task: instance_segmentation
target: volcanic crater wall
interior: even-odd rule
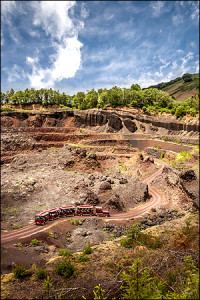
[[[189,123],[187,124],[177,120],[173,117],[169,118],[161,116],[159,117],[148,116],[124,112],[116,110],[111,111],[100,109],[93,109],[82,111],[74,110],[59,110],[47,113],[17,112],[1,112],[1,120],[2,128],[7,127],[35,127],[33,128],[42,127],[66,127],[66,123],[69,118],[73,118],[75,126],[79,127],[88,126],[92,127],[97,126],[105,126],[105,132],[118,132],[123,129],[127,129],[131,133],[135,132],[149,134],[161,133],[164,134],[181,134],[181,132],[198,134],[199,130],[199,126],[197,122]]]

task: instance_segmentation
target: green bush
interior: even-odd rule
[[[158,237],[150,235],[151,234],[148,234],[141,232],[136,241],[137,241],[138,244],[147,246],[149,248],[153,249],[160,248],[162,247],[162,243]]]
[[[59,249],[59,251],[58,255],[61,256],[70,257],[72,254],[70,249]]]
[[[156,276],[151,278],[150,274],[150,270],[152,269],[146,270],[144,270],[141,265],[141,260],[139,259],[135,259],[133,265],[129,268],[129,272],[128,274],[124,272],[121,276],[125,283],[120,287],[123,291],[123,299],[162,299],[161,296],[163,292],[165,286]]]
[[[165,154],[165,152],[162,152],[161,154],[161,158],[164,158]]]
[[[162,243],[158,237],[145,233],[141,231],[143,227],[143,226],[139,224],[136,224],[129,226],[126,231],[126,237],[121,240],[121,245],[125,247],[126,248],[130,248],[136,245],[144,245],[148,247],[153,249],[160,248],[162,245]]]
[[[33,239],[31,242],[32,247],[33,246],[37,246],[39,243],[40,242],[36,239]]]
[[[65,278],[69,278],[73,276],[74,276],[75,272],[75,268],[72,264],[69,258],[65,258],[63,259],[57,263],[54,270],[56,274],[57,274],[64,277]]]
[[[129,226],[128,227],[126,230],[126,234],[128,238],[133,240],[137,239],[137,238],[139,235],[143,227],[143,226],[137,223]]]
[[[131,248],[133,244],[132,242],[133,241],[127,238],[123,238],[122,240],[121,238],[121,245],[126,248]]]
[[[89,242],[84,248],[84,252],[82,253],[87,254],[91,254],[92,252],[91,244]]]
[[[183,105],[181,105],[177,107],[175,111],[175,115],[177,118],[184,117],[182,116],[186,115],[186,111]]]
[[[80,220],[76,219],[72,221],[71,220],[71,224],[77,226],[79,225],[79,221]]]
[[[22,265],[17,265],[13,270],[13,272],[16,278],[24,278],[27,274],[26,267]]]
[[[79,256],[78,261],[80,262],[84,262],[88,261],[88,257],[83,253]]]
[[[37,271],[37,277],[38,279],[42,279],[46,278],[46,270],[41,268],[38,268]]]

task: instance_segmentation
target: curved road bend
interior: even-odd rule
[[[159,160],[155,159],[155,161],[157,161],[162,164],[161,168],[153,174],[147,178],[142,181],[147,184],[148,184],[149,190],[149,192],[152,196],[152,200],[144,204],[140,207],[137,207],[126,213],[117,214],[111,215],[112,216],[108,219],[120,219],[131,218],[139,215],[147,211],[151,208],[159,204],[161,200],[161,196],[156,190],[151,187],[151,181],[157,176],[161,174],[165,163]],[[50,228],[51,226],[39,227],[34,225],[30,225],[23,228],[16,231],[17,230],[7,233],[2,233],[1,236],[1,244],[8,242],[14,241],[20,238],[37,233],[37,232],[46,230],[48,227]]]

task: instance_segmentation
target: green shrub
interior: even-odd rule
[[[36,239],[33,239],[31,242],[32,247],[33,246],[37,246],[39,243],[40,242]]]
[[[182,116],[186,115],[186,110],[184,106],[183,105],[179,105],[176,109],[175,111],[175,115],[177,118],[184,117]]]
[[[162,152],[161,154],[161,158],[164,158],[165,154],[165,152]]]
[[[59,249],[59,251],[58,255],[61,256],[70,257],[72,254],[70,249]]]
[[[142,269],[141,264],[141,260],[139,259],[135,259],[133,265],[129,268],[129,272],[127,275],[124,271],[121,276],[125,283],[121,288],[123,291],[123,299],[162,299],[161,296],[165,286],[164,285],[161,281],[159,281],[157,277],[151,277],[150,274],[150,270],[152,269],[146,270]]]
[[[143,112],[146,112],[147,111],[147,107],[145,106],[142,107]]]
[[[122,239],[120,244],[126,248],[130,248],[136,245],[144,245],[150,248],[154,249],[159,248],[162,246],[162,242],[160,241],[159,237],[153,236],[149,234],[145,233],[141,231],[143,227],[143,226],[139,224],[136,224],[129,226],[126,231],[126,233],[127,237]]]
[[[22,243],[18,243],[14,245],[17,247],[22,247]]]
[[[170,287],[171,286],[176,282],[177,274],[177,270],[174,271],[174,270],[167,272],[167,283]]]
[[[87,254],[91,254],[92,252],[92,250],[90,242],[84,247],[84,252],[82,253]]]
[[[71,220],[71,224],[77,226],[79,225],[79,221],[80,220],[76,219],[72,221]]]
[[[68,278],[72,277],[75,273],[75,268],[71,263],[70,259],[69,258],[65,258],[63,259],[57,263],[54,270],[56,274],[57,274],[64,277],[64,278]]]
[[[88,261],[88,257],[83,253],[79,256],[78,261],[80,262],[84,262]]]
[[[13,272],[16,278],[23,278],[27,275],[26,268],[25,266],[21,265],[17,265],[13,270]]]
[[[46,278],[46,270],[41,268],[38,268],[37,271],[37,277],[38,279],[42,279]]]
[[[160,248],[162,247],[162,243],[158,237],[156,236],[152,236],[152,235],[141,232],[138,237],[136,241],[138,243],[141,245],[144,245],[148,247],[149,248],[153,249]]]
[[[46,280],[44,280],[44,284],[43,287],[46,291],[48,299],[50,299],[50,291],[53,290],[52,283],[52,279],[48,278],[50,277],[48,275]]]
[[[133,244],[132,240],[131,240],[127,238],[122,238],[124,239],[120,239],[122,240],[120,241],[122,246],[126,248],[131,248]]]
[[[129,226],[128,227],[126,230],[126,234],[128,238],[133,240],[137,239],[137,238],[139,235],[143,227],[143,226],[137,223]]]

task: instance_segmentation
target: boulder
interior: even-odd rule
[[[99,190],[100,192],[103,191],[112,189],[110,182],[107,181],[102,183],[101,182]]]
[[[185,170],[180,173],[180,178],[184,180],[189,182],[190,181],[197,179],[197,177],[194,171],[195,170],[190,169],[189,170]]]
[[[119,181],[120,184],[124,184],[128,183],[128,180],[125,178],[121,178]]]

